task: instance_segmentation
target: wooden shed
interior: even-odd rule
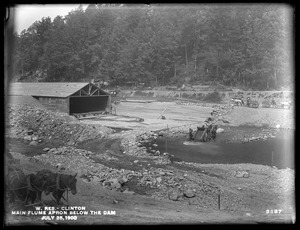
[[[111,97],[109,93],[101,89],[95,85],[91,83],[67,82],[43,83],[39,82],[37,83],[34,82],[30,83],[11,83],[9,87],[8,96],[8,101],[18,101],[18,98],[24,98],[22,103],[26,103],[26,99],[30,103],[29,101],[35,101],[47,108],[51,110],[56,110],[70,114],[76,114],[98,112],[109,112],[111,108]]]

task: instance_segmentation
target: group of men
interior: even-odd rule
[[[217,125],[207,124],[205,124],[201,126],[203,127],[197,127],[197,130],[194,135],[193,129],[190,128],[189,131],[189,140],[192,141],[196,140],[198,138],[196,138],[199,132],[202,131],[203,131],[201,136],[199,140],[201,142],[206,142],[211,140],[215,141],[216,140],[217,128],[218,128]]]

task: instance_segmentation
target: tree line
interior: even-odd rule
[[[293,16],[291,8],[287,5],[273,4],[251,4],[161,5],[90,4],[85,10],[81,6],[74,10],[64,17],[58,16],[52,20],[48,17],[35,22],[30,27],[19,34],[15,34],[16,39],[15,62],[15,73],[20,81],[87,81],[93,79],[106,81],[116,85],[121,85],[131,81],[144,83],[148,86],[175,84],[181,84],[185,82],[220,84],[239,87],[246,89],[278,89],[282,86],[289,86],[293,83],[292,58],[293,32],[292,22]]]

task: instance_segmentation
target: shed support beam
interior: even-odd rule
[[[98,89],[95,90],[95,91],[90,94],[93,95],[94,95],[96,91],[97,93]],[[99,96],[99,93],[98,94]]]

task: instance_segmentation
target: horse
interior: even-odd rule
[[[29,192],[28,197],[28,199],[31,201],[31,205],[36,204],[38,204],[42,203],[41,196],[41,195],[44,190],[45,182],[46,182],[46,178],[39,175],[35,175],[32,173],[28,175],[27,176],[27,183]],[[35,203],[35,202],[37,198],[37,202]]]
[[[192,141],[194,140],[193,129],[189,128],[189,140]]]
[[[211,139],[215,141],[217,132],[216,131],[218,127],[216,126],[218,125],[214,125],[211,130],[210,133],[210,135]]]
[[[69,189],[74,196],[77,192],[76,186],[77,180],[76,178],[77,174],[73,175],[69,175],[57,173],[53,173],[50,171],[51,172],[48,177],[47,180],[45,187],[46,192],[45,193],[47,196],[51,191],[55,200],[58,205],[60,204],[60,199],[63,198],[68,204],[68,201],[64,198],[63,194],[67,191],[67,197]]]
[[[44,179],[44,183],[42,188],[45,194],[45,195],[49,195],[52,190],[50,186],[52,184],[52,180],[54,184],[55,182],[56,181],[52,179],[55,174],[51,171],[47,169],[43,169],[45,170],[41,170],[37,172],[37,176]]]
[[[259,106],[259,105],[258,101],[252,101],[249,96],[247,99],[247,104],[245,104],[249,107],[258,108]]]
[[[200,138],[200,142],[206,142],[210,140],[210,132],[212,128],[212,125],[211,124],[206,127],[208,128],[205,128]]]
[[[244,106],[244,101],[242,99],[238,98],[232,98],[230,101],[235,105],[240,106]]]

